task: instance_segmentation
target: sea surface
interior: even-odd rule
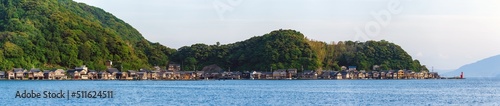
[[[139,105],[143,106],[158,105],[196,105],[227,106],[242,105],[257,106],[276,105],[280,106],[289,105],[368,105],[372,106],[385,105],[433,105],[500,105],[500,79],[484,78],[470,78],[466,79],[444,80],[440,79],[420,80],[223,80],[193,81],[4,81],[0,81],[0,106],[15,105]],[[72,98],[69,94],[64,94],[66,98],[43,98],[44,91],[69,93],[79,91],[113,91],[113,98]],[[16,98],[17,91],[24,92],[24,90],[31,92],[41,93],[42,98]]]

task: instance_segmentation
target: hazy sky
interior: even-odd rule
[[[158,42],[172,48],[176,48],[197,43],[215,44],[217,42],[224,44],[245,40],[253,36],[259,36],[278,29],[293,29],[304,33],[308,38],[328,42],[334,41],[357,40],[361,41],[370,40],[380,40],[384,39],[402,46],[414,59],[420,60],[422,64],[442,70],[449,69],[456,69],[463,65],[475,62],[481,59],[500,54],[500,1],[496,0],[75,0],[94,6],[99,7],[111,13],[130,24],[142,33],[145,38],[153,42]]]

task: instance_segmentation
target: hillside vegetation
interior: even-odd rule
[[[192,68],[200,69],[204,66],[215,64],[227,70],[256,70],[265,71],[273,69],[295,68],[302,70],[340,70],[341,66],[357,66],[359,70],[373,70],[374,65],[381,66],[375,70],[392,70],[407,69],[416,71],[427,70],[426,66],[422,66],[418,60],[413,60],[411,56],[406,53],[400,46],[383,40],[379,41],[356,42],[350,41],[334,43],[328,44],[324,42],[309,40],[300,32],[293,30],[276,30],[262,36],[253,37],[247,40],[226,45],[214,44],[216,45],[197,44],[181,47],[173,56],[173,61],[183,65],[185,70],[195,70]]]
[[[354,42],[350,41],[333,43],[327,43],[308,39],[300,32],[293,30],[277,30],[261,36],[256,36],[244,41],[224,45],[218,44],[209,45],[205,44],[197,44],[182,47],[177,50],[171,49],[160,44],[147,41],[138,31],[128,24],[104,10],[69,0],[0,0],[0,70],[7,70],[18,67],[25,68],[41,68],[45,69],[56,68],[70,68],[86,64],[90,69],[105,70],[104,62],[111,59],[116,67],[122,70],[136,70],[142,68],[148,68],[156,65],[165,67],[169,63],[176,63],[181,64],[183,70],[200,70],[205,66],[216,64],[226,70],[254,70],[265,71],[274,69],[295,68],[301,70],[340,70],[340,66],[357,66],[361,70],[372,70],[374,65],[379,65],[381,70],[398,69],[409,69],[417,71],[426,70],[425,66],[421,66],[418,60],[414,60],[398,45],[385,41]]]
[[[138,31],[128,24],[101,9],[69,0],[1,0],[0,7],[0,55],[0,69],[4,70],[15,67],[32,68],[32,67],[53,68],[69,68],[81,65],[87,65],[89,68],[102,70],[105,68],[104,63],[107,60],[112,60],[125,69],[137,69],[154,65],[166,65],[169,55],[176,51],[156,43],[152,43],[144,39]]]

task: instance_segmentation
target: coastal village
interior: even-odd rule
[[[102,71],[90,70],[85,66],[76,67],[73,69],[65,70],[61,69],[49,70],[42,70],[35,68],[29,69],[17,68],[7,71],[0,71],[0,79],[5,80],[293,80],[333,80],[376,79],[436,79],[441,78],[437,72],[433,72],[423,71],[417,72],[410,70],[393,70],[373,71],[357,70],[355,66],[347,66],[349,67],[342,66],[342,71],[325,70],[321,71],[305,70],[299,74],[298,69],[282,69],[263,71],[224,71],[216,65],[205,66],[202,71],[181,71],[181,66],[178,64],[169,64],[166,69],[162,69],[156,65],[153,70],[146,70],[146,69],[122,71],[112,67],[112,61],[107,61],[106,63],[107,69]]]

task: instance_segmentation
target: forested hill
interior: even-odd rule
[[[276,30],[262,36],[256,36],[244,41],[224,45],[216,44],[212,45],[196,44],[179,48],[177,51],[156,43],[152,43],[143,38],[141,34],[130,25],[101,9],[69,0],[0,0],[0,70],[8,70],[14,68],[40,68],[44,69],[59,68],[71,68],[82,65],[87,65],[90,69],[105,70],[104,62],[111,59],[115,66],[121,70],[136,70],[140,68],[148,68],[155,65],[165,66],[169,63],[180,63],[183,70],[201,70],[204,66],[216,64],[226,70],[255,70],[264,71],[274,69],[294,68],[308,70],[340,70],[340,66],[357,66],[361,70],[372,70],[374,65],[380,65],[378,70],[401,69],[409,69],[417,71],[426,70],[417,60],[413,60],[401,47],[392,43],[385,41],[354,42],[350,41],[333,43],[320,42],[307,39],[302,33],[292,30]]]
[[[265,71],[273,69],[280,69],[295,68],[301,70],[340,70],[341,66],[357,66],[359,70],[373,70],[374,65],[381,66],[377,70],[392,70],[407,69],[416,71],[427,70],[426,66],[422,66],[418,60],[413,60],[411,56],[406,53],[399,45],[385,41],[378,41],[356,42],[351,41],[332,43],[329,44],[324,42],[309,40],[300,32],[292,30],[276,30],[262,36],[253,37],[247,40],[231,44],[223,45],[218,44],[212,45],[200,44],[196,44],[179,48],[177,52],[172,56],[172,61],[183,64],[183,70],[189,70],[200,69],[204,66],[215,64],[226,70],[254,70]]]
[[[100,70],[105,69],[104,62],[107,60],[112,60],[125,69],[137,69],[154,65],[166,65],[169,59],[169,55],[176,51],[156,43],[152,43],[143,38],[141,34],[131,26],[109,13],[101,9],[84,4],[75,2],[71,0],[1,0],[0,7],[0,69],[4,70],[16,67],[29,68],[69,68],[81,65],[86,65],[90,68]]]

